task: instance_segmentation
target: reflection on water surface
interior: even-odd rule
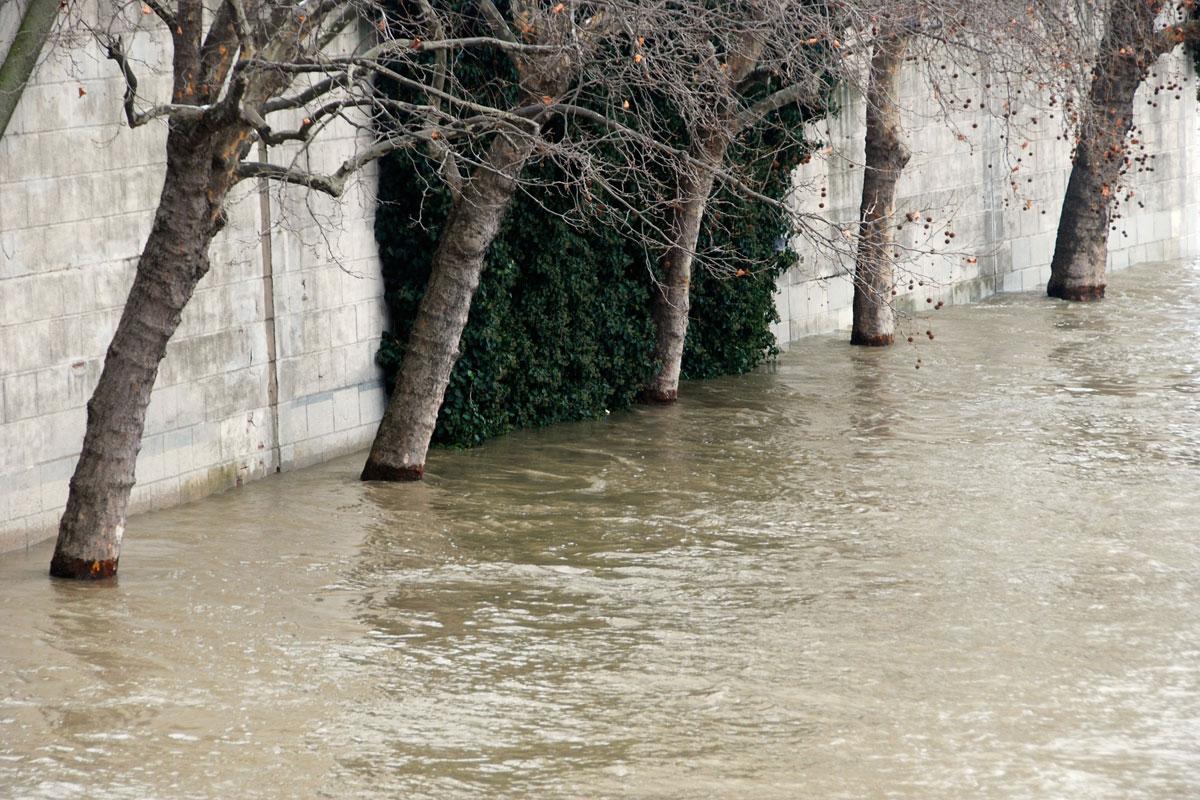
[[[423,486],[359,485],[360,455],[130,522],[119,585],[54,584],[43,577],[50,549],[0,559],[5,613],[0,621],[0,795],[17,797],[794,798],[1175,798],[1200,794],[1200,408],[1200,274],[1191,266],[1148,265],[1116,276],[1103,305],[1074,307],[1026,294],[931,314],[937,341],[882,351],[852,349],[835,336],[801,340],[772,370],[690,386],[682,404],[508,437],[473,451],[436,453]]]

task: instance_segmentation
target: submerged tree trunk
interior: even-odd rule
[[[908,36],[895,34],[877,37],[871,66],[867,97],[865,146],[865,168],[860,213],[860,231],[854,278],[853,322],[851,345],[886,346],[894,342],[894,316],[891,300],[894,278],[894,210],[897,183],[911,154],[902,139],[899,99],[901,71],[908,42]]]
[[[1080,125],[1074,160],[1061,212],[1047,295],[1071,301],[1095,301],[1103,298],[1106,286],[1107,247],[1112,210],[1125,160],[1125,140],[1132,126],[1135,93],[1160,50],[1154,48],[1154,22],[1162,0],[1114,3],[1110,11],[1093,76],[1087,113]]]
[[[516,191],[519,175],[532,153],[535,141],[531,135],[499,134],[489,147],[487,160],[466,183],[445,224],[432,264],[429,282],[419,307],[405,350],[399,378],[381,422],[360,479],[365,480],[410,481],[423,478],[426,457],[450,376],[458,357],[460,341],[484,265],[484,259]]]
[[[207,248],[221,224],[219,209],[229,185],[212,182],[213,149],[177,128],[169,133],[167,171],[153,227],[143,250],[120,322],[107,352],[99,382],[87,406],[87,425],[80,458],[72,477],[67,505],[61,521],[49,574],[59,578],[93,579],[115,576],[150,396],[167,344],[180,322],[182,311],[209,266]]]
[[[653,294],[651,311],[656,331],[654,357],[658,370],[639,394],[643,402],[674,403],[677,399],[689,318],[692,268],[701,226],[718,169],[723,166],[731,141],[747,125],[757,120],[738,111],[735,97],[741,85],[753,72],[763,52],[763,41],[756,31],[744,31],[732,45],[716,79],[723,92],[714,97],[713,112],[707,123],[698,124],[691,130],[690,165],[679,172],[677,198],[668,230],[671,240],[662,261],[664,275],[662,284]]]
[[[690,307],[690,288],[693,262],[708,198],[714,182],[713,172],[706,171],[699,174],[685,173],[680,178],[678,206],[673,213],[670,231],[672,242],[662,259],[663,273],[662,285],[653,293],[652,314],[656,332],[654,358],[659,369],[642,391],[643,402],[670,403],[677,399]],[[723,160],[725,147],[718,146],[709,154],[707,163],[718,164]]]

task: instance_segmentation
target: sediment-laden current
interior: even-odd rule
[[[1104,303],[1074,306],[1033,295],[1010,295],[901,323],[916,341],[886,350],[852,348],[839,336],[805,338],[770,367],[748,376],[685,385],[682,402],[503,438],[471,451],[433,453],[423,485],[364,485],[356,481],[362,455],[273,478],[181,508],[131,519],[117,583],[81,586],[47,579],[50,545],[0,558],[0,796],[19,798],[921,798],[1176,798],[1200,795],[1200,276],[1193,264],[1145,265],[1114,276]]]

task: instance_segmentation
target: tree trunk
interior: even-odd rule
[[[484,265],[484,259],[518,187],[517,180],[536,143],[532,136],[499,134],[489,147],[487,161],[475,170],[448,217],[433,258],[429,283],[419,306],[405,350],[399,378],[384,415],[361,476],[362,480],[410,481],[423,478],[426,456],[450,376],[459,354],[460,341]]]
[[[38,58],[53,26],[60,8],[60,0],[31,0],[25,11],[17,32],[7,53],[0,54],[0,137],[2,137],[21,97],[24,88],[37,63]]]
[[[213,199],[218,206],[229,186],[223,186],[215,197],[210,181],[213,152],[177,129],[168,136],[168,159],[165,180],[152,230],[146,243],[118,326],[107,353],[99,381],[87,407],[87,425],[81,454],[70,483],[69,498],[61,522],[49,574],[59,578],[94,579],[115,576],[149,399],[167,343],[180,323],[182,311],[209,266],[207,249],[220,224],[213,214]]]
[[[854,279],[853,321],[851,345],[888,346],[894,342],[894,316],[891,301],[894,278],[894,210],[897,183],[911,154],[902,139],[899,99],[901,73],[908,42],[906,35],[883,34],[876,40],[867,92],[865,166],[860,213],[860,229]]]
[[[673,213],[670,228],[672,242],[662,259],[663,282],[653,294],[652,315],[656,331],[654,357],[658,370],[643,389],[640,399],[644,402],[668,404],[677,401],[683,354],[689,319],[692,266],[707,202],[714,183],[714,173],[708,169],[697,173],[687,172],[680,175],[678,204]],[[713,137],[704,146],[692,149],[699,162],[717,167],[723,162],[727,146]]]
[[[1162,2],[1116,2],[1109,13],[1093,77],[1087,113],[1080,127],[1074,160],[1061,212],[1047,295],[1071,301],[1093,301],[1103,299],[1106,286],[1107,247],[1112,209],[1125,160],[1125,140],[1132,126],[1135,93],[1158,54],[1144,44],[1153,40],[1154,21]]]

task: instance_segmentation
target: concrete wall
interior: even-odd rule
[[[203,280],[169,349],[154,392],[133,498],[134,510],[185,502],[272,472],[321,460],[368,445],[385,403],[379,372],[372,361],[385,315],[372,227],[374,173],[368,171],[341,202],[290,188],[271,188],[265,226],[262,199],[255,184],[241,186],[231,204],[230,223],[212,247],[213,271]],[[94,387],[156,205],[164,163],[163,125],[127,130],[120,112],[121,81],[93,43],[59,49],[36,73],[0,146],[0,552],[52,536],[82,439],[86,400]],[[1005,142],[995,117],[975,112],[956,113],[947,127],[931,91],[914,72],[906,76],[903,102],[914,154],[900,187],[900,211],[920,210],[957,234],[950,249],[935,235],[930,253],[922,223],[907,226],[901,237],[914,254],[905,267],[933,288],[920,292],[962,302],[998,291],[1037,289],[1045,283],[1068,165],[1066,144],[1047,125]],[[1193,82],[1179,101],[1167,99],[1156,108],[1139,103],[1139,120],[1156,168],[1135,181],[1139,200],[1112,239],[1112,268],[1196,252],[1200,156]],[[847,262],[797,240],[803,262],[780,281],[778,339],[784,341],[849,325],[852,293]],[[832,151],[797,172],[799,207],[843,221],[856,218],[861,184],[863,104],[846,93],[843,113],[818,130]],[[133,45],[146,93],[164,90],[165,42],[140,34]],[[356,143],[348,127],[309,157],[314,168],[336,164]],[[281,149],[270,157],[283,164],[295,154]],[[278,403],[272,403],[271,376],[276,375]],[[1176,69],[1190,70],[1177,54]],[[1025,179],[1016,194],[1008,184]]]
[[[905,280],[900,280],[899,310],[925,305],[925,297],[955,302],[975,300],[996,292],[1045,290],[1061,206],[1069,173],[1069,142],[1061,128],[1061,108],[1048,105],[1048,97],[1026,90],[1029,102],[1015,107],[1007,125],[978,107],[981,99],[998,109],[1003,99],[986,97],[987,77],[948,65],[944,71],[935,59],[931,65],[906,64],[901,95],[902,114],[913,154],[898,187],[897,215],[905,228],[896,235],[906,253],[899,276],[922,282],[909,297]],[[1195,74],[1181,47],[1160,62],[1155,72],[1164,84],[1176,78],[1184,81],[1180,100],[1171,92],[1153,93],[1154,80],[1139,93],[1135,108],[1136,137],[1145,145],[1153,170],[1129,175],[1135,198],[1123,205],[1117,230],[1110,234],[1109,268],[1116,271],[1132,264],[1196,255],[1200,245],[1200,115],[1197,111]],[[843,113],[815,127],[813,134],[832,149],[796,171],[798,209],[841,222],[857,220],[861,195],[865,106],[860,96],[843,89],[839,98]],[[782,343],[812,333],[850,328],[852,316],[852,260],[834,256],[799,237],[792,243],[803,261],[781,279],[777,305],[781,320],[774,329]],[[904,223],[905,212],[921,211],[922,223]],[[948,247],[942,234],[948,230],[955,234]],[[931,73],[939,77],[936,89],[927,79]],[[923,227],[928,216],[934,220],[928,232]],[[973,110],[961,109],[970,100]]]
[[[268,238],[264,249],[262,199],[254,182],[240,185],[230,206],[230,223],[212,246],[212,271],[201,282],[163,363],[154,392],[132,500],[136,510],[185,502],[285,468],[300,466],[368,445],[384,405],[381,376],[373,361],[383,323],[382,287],[372,231],[374,173],[368,171],[340,202],[294,189],[270,189]],[[37,70],[0,145],[0,552],[53,535],[82,439],[86,401],[94,387],[154,213],[163,175],[165,127],[160,122],[129,131],[121,113],[122,82],[94,44],[58,48]],[[169,50],[162,41],[144,33],[132,41],[147,96],[168,86],[161,68]],[[338,161],[356,145],[349,127],[333,135],[312,161]],[[268,391],[274,371],[278,386],[277,424]],[[280,151],[270,157],[281,163],[293,154]]]

